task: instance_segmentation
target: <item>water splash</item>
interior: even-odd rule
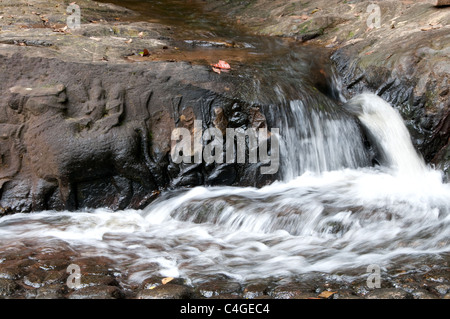
[[[410,135],[398,111],[394,109],[391,105],[375,94],[366,93],[357,96],[344,105],[345,108],[357,115],[365,129],[371,140],[378,148],[380,157],[384,164],[396,170],[398,173],[406,175],[418,175],[417,178],[426,173],[427,167],[423,159],[416,151],[411,141]]]

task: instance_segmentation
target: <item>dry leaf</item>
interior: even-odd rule
[[[175,279],[172,277],[166,277],[168,278],[163,278],[162,280],[162,284],[165,285]]]
[[[338,292],[324,291],[317,297],[322,298],[323,298],[327,299],[331,297],[333,295],[337,293]]]
[[[213,68],[215,68],[227,70],[231,69],[231,66],[225,61],[221,60],[220,59],[218,63],[213,65]]]
[[[150,55],[150,51],[149,53],[148,49],[144,49],[143,51],[143,55],[141,56],[149,56]]]
[[[221,70],[218,68],[213,67],[212,70],[217,73],[220,74],[221,74]]]
[[[132,43],[133,40],[131,38],[128,40],[124,42],[128,44]]]

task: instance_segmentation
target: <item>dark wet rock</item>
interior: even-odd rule
[[[265,284],[253,283],[255,284],[250,284],[246,286],[245,287],[243,291],[243,297],[246,299],[253,299],[265,296],[267,296],[269,289],[269,287]]]
[[[202,297],[209,298],[216,297],[220,295],[230,294],[239,295],[241,292],[241,286],[239,283],[228,280],[216,280],[212,281],[205,282],[199,285],[196,290]]]
[[[63,299],[65,294],[67,293],[67,287],[63,285],[57,284],[51,284],[37,289],[36,294],[36,299]]]
[[[347,289],[340,289],[342,290],[338,290],[337,293],[333,295],[333,299],[363,299],[363,297],[357,295],[354,291]]]
[[[164,283],[168,284],[168,283],[182,286],[186,284],[186,280],[182,278],[175,278],[158,276],[154,276],[146,279],[140,284],[140,289],[145,290],[153,289],[159,286],[164,285]]]
[[[224,185],[232,185],[235,181],[237,177],[237,174],[236,169],[234,164],[224,164],[220,165],[217,165],[212,171],[206,179],[206,184],[209,185],[213,186]]]
[[[36,262],[28,259],[24,259],[22,260],[16,260],[4,261],[4,262],[0,264],[0,275],[2,278],[11,279],[18,279],[22,277],[23,277],[26,272],[26,267],[28,267],[34,264]]]
[[[311,287],[307,287],[298,283],[290,283],[288,284],[284,284],[276,287],[268,293],[269,295],[275,299],[300,299],[317,298],[317,293],[312,291]]]
[[[84,257],[80,258],[72,259],[71,264],[79,265],[82,275],[90,275],[105,276],[112,275],[115,271],[114,266],[114,262],[110,258],[104,257]]]
[[[415,291],[414,289],[411,293],[414,299],[438,299],[437,295],[434,294],[424,289],[416,289]]]
[[[238,294],[218,294],[220,295],[215,295],[209,298],[210,299],[244,299],[243,296],[242,296]]]
[[[0,278],[0,297],[7,297],[12,295],[20,288],[18,284],[13,280],[10,279]]]
[[[81,276],[81,283],[82,285],[95,286],[117,286],[118,284],[117,280],[113,277],[109,275],[96,275],[86,274]]]
[[[93,286],[89,287],[81,288],[70,293],[67,297],[69,299],[116,299],[123,298],[124,294],[118,287],[112,286],[103,286]]]
[[[413,299],[413,296],[409,293],[403,290],[394,288],[379,288],[381,289],[376,289],[371,291],[366,295],[365,296],[366,299]]]
[[[154,286],[151,290],[150,288],[146,289],[141,289],[137,295],[136,299],[187,299],[191,297],[193,293],[192,289],[186,286],[170,283],[164,285]]]
[[[449,293],[450,293],[450,285],[446,284],[439,284],[434,286],[430,289],[432,290],[439,294],[439,295],[443,296]]]

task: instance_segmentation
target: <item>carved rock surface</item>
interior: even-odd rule
[[[224,123],[235,121],[244,127],[252,127],[251,119],[257,114],[262,125],[266,125],[264,116],[257,105],[247,103],[219,91],[225,86],[234,87],[233,77],[221,77],[214,90],[209,88],[216,79],[207,68],[186,63],[155,62],[143,64],[111,65],[88,63],[77,63],[16,54],[11,56],[0,56],[0,64],[10,66],[1,76],[0,125],[2,141],[1,146],[3,164],[0,169],[2,213],[34,211],[49,209],[65,209],[74,210],[84,208],[108,207],[112,209],[143,208],[156,197],[159,191],[168,187],[186,187],[202,185],[229,185],[236,184],[257,186],[259,179],[247,178],[249,170],[259,168],[244,164],[173,164],[170,154],[172,130],[176,127],[184,127],[192,131],[193,120],[201,120],[204,126],[221,128]],[[241,115],[237,119],[236,108]],[[247,174],[236,174],[238,170]]]

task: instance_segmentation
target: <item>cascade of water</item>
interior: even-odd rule
[[[379,154],[385,165],[391,167],[401,174],[410,175],[414,175],[423,174],[427,168],[424,161],[418,154],[412,144],[410,135],[399,113],[388,103],[378,96],[374,94],[365,93],[357,96],[343,106],[357,116],[360,120],[373,144],[377,146]]]
[[[364,146],[359,127],[354,119],[347,116],[337,115],[306,106],[301,100],[290,101],[287,111],[279,117],[282,135],[281,152],[281,168],[284,181],[288,181],[299,176],[308,171],[317,173],[346,168],[364,167],[370,165],[369,157]]]

